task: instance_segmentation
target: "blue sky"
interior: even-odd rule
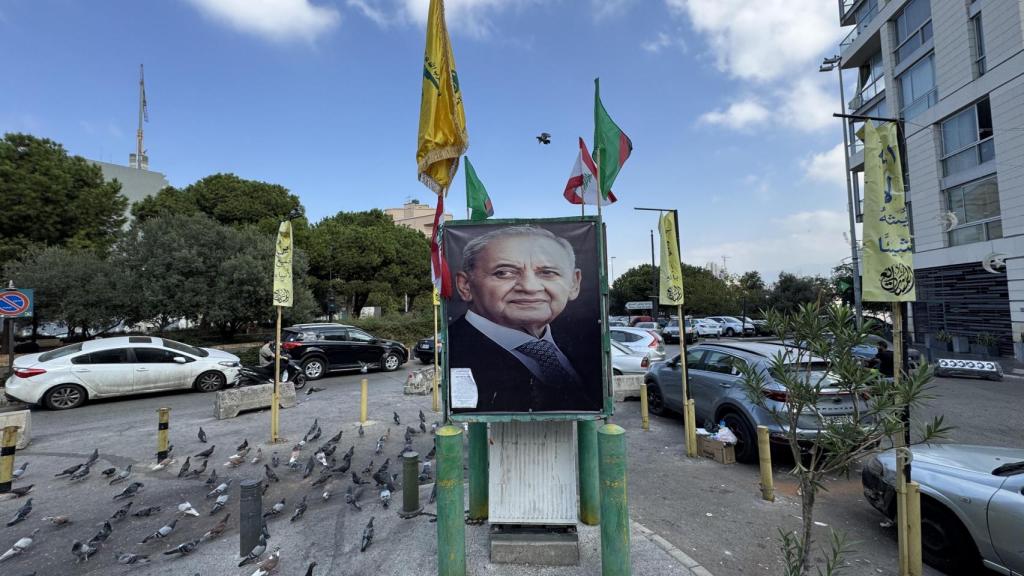
[[[684,261],[700,265],[726,257],[730,273],[757,269],[770,281],[781,271],[822,274],[850,252],[843,235],[847,222],[839,121],[830,117],[839,107],[836,76],[817,72],[822,56],[832,56],[841,37],[835,1],[813,0],[447,0],[448,19],[466,107],[471,160],[490,193],[498,217],[555,217],[579,213],[560,196],[577,154],[576,137],[593,138],[593,77],[601,76],[603,103],[636,146],[614,187],[620,202],[604,210],[615,274],[650,259],[649,230],[657,225],[654,214],[634,212],[635,205],[679,209]],[[217,171],[282,184],[301,197],[311,221],[344,211],[398,206],[411,197],[433,204],[433,194],[416,180],[415,153],[427,0],[104,0],[0,0],[0,53],[5,55],[0,101],[0,131],[26,132],[60,141],[71,153],[124,165],[135,146],[138,64],[145,63],[150,122],[145,126],[150,165],[180,187]],[[462,171],[446,202],[458,218],[465,214]],[[533,136],[543,131],[552,133],[552,145],[540,146]]]

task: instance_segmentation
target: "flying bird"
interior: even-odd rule
[[[21,538],[14,543],[13,546],[0,556],[0,563],[14,556],[22,554],[25,551],[32,546],[35,536],[41,530],[36,527],[29,536]]]
[[[201,426],[200,426],[197,434],[198,438],[201,443],[207,443],[207,435],[206,433]]]
[[[164,538],[171,534],[174,530],[178,519],[174,518],[171,522],[163,526],[143,539],[139,544],[145,544],[151,540]]]
[[[540,135],[536,136],[538,143],[546,145],[550,144],[551,140],[551,135],[546,132],[542,132]]]
[[[290,519],[291,523],[299,519],[303,516],[307,509],[307,499],[306,495],[303,495],[302,499],[296,508],[293,514]]]
[[[374,533],[373,523],[375,518],[372,516],[368,523],[364,529],[361,540],[360,551],[363,552],[371,545],[373,539]]]
[[[34,499],[29,498],[27,502],[18,510],[13,518],[5,524],[10,527],[22,521],[29,516],[33,508],[32,504]]]

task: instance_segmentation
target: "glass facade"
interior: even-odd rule
[[[898,14],[894,22],[896,31],[896,46],[895,56],[896,64],[900,62],[926,43],[932,36],[930,5],[929,0],[913,0]]]
[[[916,63],[897,78],[900,88],[901,101],[904,117],[910,119],[936,104],[938,99],[934,73],[934,54],[930,54]]]
[[[995,176],[946,190],[947,209],[957,217],[957,224],[948,231],[949,245],[953,246],[1001,238],[1002,234],[998,188]]]
[[[984,99],[941,123],[943,176],[948,176],[974,167],[994,159],[995,154],[991,111],[988,99]]]

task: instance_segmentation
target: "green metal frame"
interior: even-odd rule
[[[484,224],[493,225],[515,225],[584,222],[592,222],[597,224],[597,246],[600,266],[599,275],[599,288],[602,313],[601,331],[602,360],[602,378],[604,386],[604,401],[603,410],[599,412],[554,412],[532,413],[527,412],[507,413],[452,413],[450,406],[448,374],[448,328],[447,299],[441,298],[440,316],[441,337],[445,343],[439,360],[441,364],[440,389],[445,420],[449,422],[510,422],[594,420],[605,419],[614,413],[614,404],[612,395],[610,339],[607,318],[609,303],[609,291],[607,273],[607,253],[605,228],[601,219],[597,216],[568,217],[536,219],[490,219],[485,222],[465,220],[455,220],[443,223],[445,227],[458,227]]]

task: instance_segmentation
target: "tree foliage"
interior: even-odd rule
[[[102,253],[112,245],[124,223],[127,200],[120,192],[120,183],[105,182],[100,168],[77,156],[70,156],[61,145],[50,140],[9,132],[0,142],[0,231],[0,265],[10,260],[30,246],[65,246]]]
[[[769,306],[781,313],[793,313],[803,305],[814,303],[824,305],[830,303],[835,296],[830,282],[824,278],[805,276],[801,277],[782,271],[769,296]]]

